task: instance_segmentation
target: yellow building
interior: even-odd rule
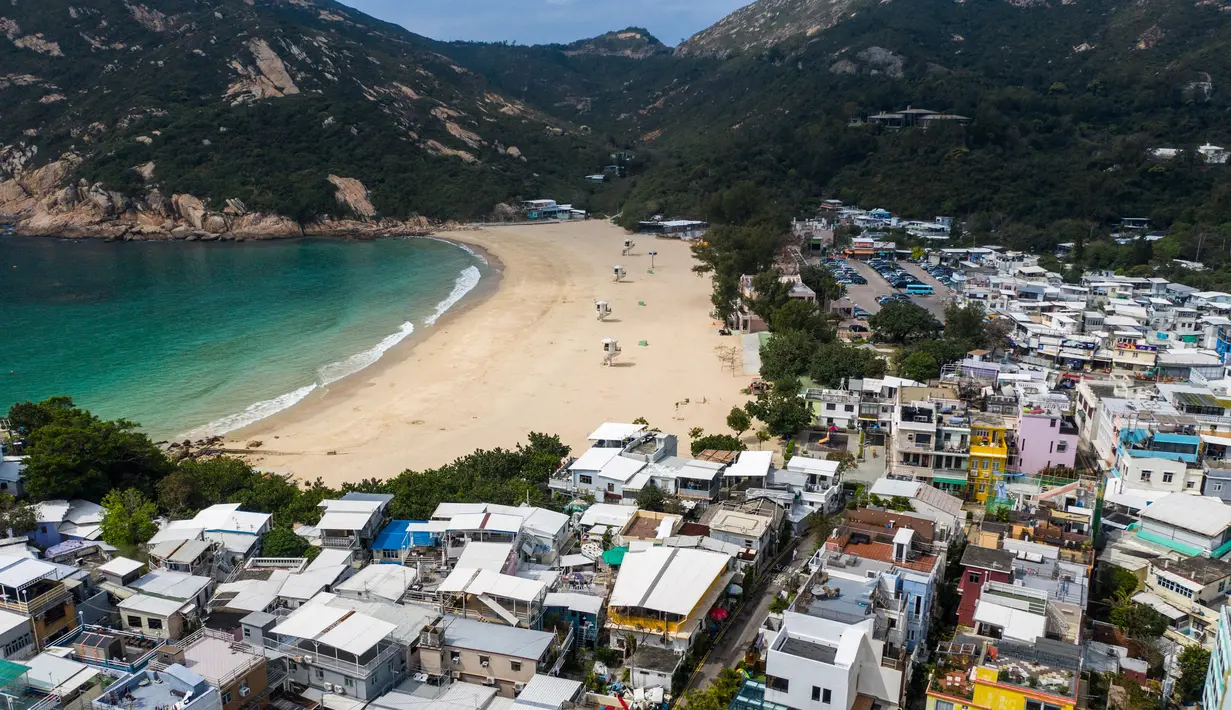
[[[1013,431],[1012,420],[1002,415],[986,413],[977,413],[972,416],[971,425],[968,496],[979,502],[986,502],[989,492],[994,492],[995,484],[1002,479],[1008,463],[1009,443]]]
[[[926,710],[1075,710],[1082,665],[1080,646],[1039,637],[1034,645],[1002,640],[988,642],[981,649],[977,644],[941,643],[937,650],[937,667],[930,678],[927,693]]]
[[[619,650],[625,648],[627,636],[632,635],[638,645],[648,637],[655,637],[655,643],[682,653],[692,647],[697,629],[704,623],[705,616],[722,596],[734,574],[729,568],[731,558],[726,554],[691,548],[652,547],[644,551],[625,553],[609,602],[606,624],[614,646]]]

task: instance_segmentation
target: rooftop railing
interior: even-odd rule
[[[379,667],[402,650],[402,645],[390,644],[369,661],[365,663],[352,662],[322,654],[310,641],[284,642],[266,636],[263,640],[265,648],[278,651],[294,658],[297,663],[328,668],[352,677],[365,679]],[[305,647],[299,644],[310,644]]]

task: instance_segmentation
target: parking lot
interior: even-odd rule
[[[854,303],[870,313],[875,313],[881,309],[875,301],[876,296],[897,293],[877,272],[866,263],[850,260],[851,266],[869,282],[865,285],[850,284],[846,286],[847,297]],[[911,301],[929,310],[939,320],[943,321],[945,306],[951,298],[951,291],[917,265],[899,261],[900,266],[917,277],[920,281],[933,287],[935,294],[931,296],[912,296]]]

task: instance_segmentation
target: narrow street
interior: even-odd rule
[[[700,688],[713,681],[723,668],[734,668],[743,657],[745,651],[758,632],[761,623],[768,614],[768,609],[774,597],[782,587],[777,583],[780,575],[775,575],[774,579],[760,589],[755,599],[749,600],[729,624],[724,635],[711,650],[704,664],[695,675],[689,688]]]

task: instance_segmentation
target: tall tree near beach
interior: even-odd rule
[[[126,548],[145,543],[157,533],[158,527],[154,520],[157,515],[157,506],[140,491],[132,488],[124,490],[114,489],[102,499],[101,505],[106,510],[101,525],[101,536],[104,541],[117,547]]]
[[[116,488],[132,488],[152,494],[156,481],[172,469],[172,465],[160,449],[132,422],[125,420],[107,421],[72,405],[71,398],[53,398],[36,405],[18,405],[18,418],[34,428],[28,434],[26,469],[26,491],[33,500],[68,498],[100,499],[109,491]]]
[[[883,306],[881,310],[869,317],[868,322],[880,339],[895,343],[900,343],[932,337],[943,327],[927,310],[913,303],[898,301],[890,301]]]
[[[742,436],[751,426],[751,419],[746,412],[738,407],[733,407],[726,419],[727,426],[736,432],[736,436]]]

